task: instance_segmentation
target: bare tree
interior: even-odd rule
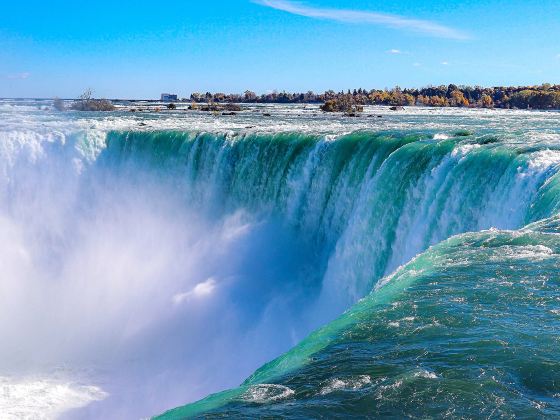
[[[71,109],[81,111],[111,111],[115,110],[115,106],[109,100],[103,99],[94,99],[92,90],[89,87],[83,94],[79,96],[78,100],[71,105]]]

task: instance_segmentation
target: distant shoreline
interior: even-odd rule
[[[544,110],[551,109],[560,109],[560,86],[546,83],[538,86],[496,87],[485,88],[478,86],[449,85],[433,86],[417,89],[395,87],[391,89],[359,89],[337,92],[329,90],[321,94],[317,94],[311,91],[304,93],[275,92],[259,95],[251,91],[246,91],[243,95],[235,94],[212,93],[208,92],[204,94],[196,93],[191,94],[189,98],[181,101],[199,103],[273,103],[286,104],[293,103],[326,104],[333,101],[336,105],[342,103],[356,107],[367,105],[406,106],[454,107],[475,108],[534,109]]]
[[[193,93],[187,98],[178,98],[178,95],[167,95],[177,100],[141,99],[131,99],[115,98],[109,100],[116,104],[137,103],[158,103],[163,105],[184,103],[191,104],[192,109],[201,108],[217,108],[226,108],[228,104],[243,104],[318,105],[326,112],[354,112],[367,105],[397,107],[425,107],[444,108],[448,107],[469,108],[536,110],[560,110],[560,84],[553,85],[546,83],[541,85],[533,86],[488,87],[455,85],[430,86],[418,89],[397,87],[390,89],[357,89],[337,92],[329,90],[319,94],[309,91],[305,93],[274,92],[258,95],[254,92],[247,90],[243,94],[205,93]],[[0,98],[4,100],[22,101],[27,100],[50,100],[54,98]],[[74,101],[74,98],[61,99],[67,101]]]

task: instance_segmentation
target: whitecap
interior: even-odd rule
[[[342,378],[334,378],[329,381],[326,385],[321,388],[319,394],[324,395],[331,393],[338,390],[357,390],[362,388],[372,383],[371,377],[367,375],[359,375],[359,376],[341,379]]]
[[[285,386],[274,384],[260,384],[252,386],[243,394],[242,399],[246,401],[261,404],[265,404],[274,402],[285,399],[293,395],[295,391]]]

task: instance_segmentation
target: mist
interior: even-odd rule
[[[0,353],[0,368],[15,378],[51,377],[55,370],[61,384],[94,385],[99,389],[83,402],[84,407],[66,412],[63,418],[140,418],[238,384],[258,366],[292,347],[312,328],[301,316],[314,292],[305,289],[313,281],[308,274],[316,262],[309,244],[303,241],[280,220],[266,213],[252,213],[241,208],[225,211],[190,202],[184,184],[169,173],[148,167],[141,159],[117,163],[104,149],[93,159],[84,159],[81,140],[56,139],[33,144],[15,142],[4,151],[0,214],[0,289],[0,329],[4,341]]]

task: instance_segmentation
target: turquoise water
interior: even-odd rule
[[[161,418],[220,417],[262,418],[383,417],[535,418],[560,416],[560,292],[560,119],[557,113],[509,111],[411,109],[399,114],[373,107],[360,119],[316,114],[316,110],[299,107],[266,107],[273,117],[264,120],[257,106],[232,118],[180,111],[164,113],[57,114],[40,103],[0,103],[0,235],[5,245],[3,293],[0,326],[8,344],[1,351],[0,375],[47,375],[44,367],[65,365],[66,382],[98,386],[78,411],[66,411],[68,418],[138,418],[165,412]]]
[[[560,297],[558,293],[560,258],[559,218],[555,217],[517,231],[489,231],[460,235],[435,246],[398,271],[382,285],[336,321],[316,332],[287,354],[260,369],[238,389],[211,397],[198,403],[168,412],[160,418],[183,418],[202,415],[206,418],[223,417],[280,417],[284,418],[351,417],[400,417],[423,418],[443,417],[464,418],[554,418],[560,416],[560,356],[558,352],[560,320]]]

